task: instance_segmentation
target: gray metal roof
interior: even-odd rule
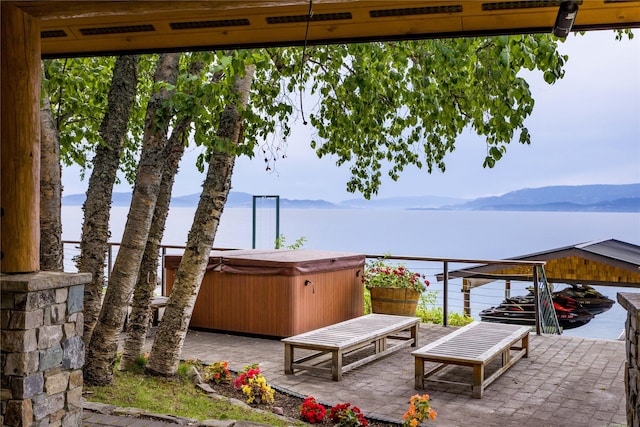
[[[613,239],[603,241],[587,243],[580,245],[576,245],[577,249],[628,263],[640,268],[640,246]]]
[[[614,239],[594,241],[553,249],[546,251],[510,258],[516,260],[543,260],[556,259],[565,256],[569,253],[574,254],[579,253],[591,259],[598,258],[603,261],[603,257],[619,266],[636,271],[640,268],[640,246]]]

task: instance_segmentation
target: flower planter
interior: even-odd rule
[[[408,316],[415,316],[417,306],[421,293],[413,289],[406,288],[384,287],[370,287],[372,313],[399,315]]]

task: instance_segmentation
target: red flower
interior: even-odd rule
[[[248,379],[255,377],[259,375],[260,375],[260,369],[258,368],[253,368],[249,369],[245,372],[239,375],[234,381],[234,388],[238,389],[247,384]]]
[[[339,426],[348,427],[367,426],[368,423],[361,412],[361,410],[356,406],[351,407],[351,404],[347,402],[348,403],[338,404],[331,408],[330,415],[330,419]]]
[[[314,397],[307,397],[304,401],[300,408],[301,414],[302,419],[307,422],[313,424],[322,422],[324,419],[326,414],[326,410],[324,406],[319,404]]]

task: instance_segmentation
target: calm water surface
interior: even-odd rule
[[[498,259],[515,257],[597,240],[616,239],[640,245],[640,213],[536,212],[492,212],[470,211],[323,209],[280,209],[280,234],[285,236],[285,244],[291,244],[301,237],[305,238],[304,248],[370,254],[481,259]],[[223,214],[214,244],[217,247],[252,248],[253,230],[252,210],[248,208],[226,208]],[[626,312],[617,302],[611,310],[597,316],[585,326],[566,331],[566,335],[616,339],[624,328]],[[171,208],[163,243],[169,245],[184,245],[196,208]],[[481,309],[500,304],[504,296],[503,283],[497,281],[471,291],[472,315],[476,316]],[[275,209],[259,209],[256,215],[256,248],[272,248],[275,237]],[[80,240],[83,210],[78,206],[63,207],[63,240]],[[115,206],[112,211],[111,241],[120,241],[129,208]],[[440,263],[414,264],[408,263],[409,267],[419,270],[428,275],[432,289],[442,293],[442,286],[434,277],[444,269]],[[462,312],[462,297],[459,283],[453,281],[449,290],[449,309]],[[597,287],[601,292],[615,300],[617,292],[634,292],[636,289],[605,287]],[[526,294],[526,282],[512,284],[512,295]],[[73,270],[73,263],[67,259],[65,265],[69,271]],[[565,287],[557,283],[558,290]]]

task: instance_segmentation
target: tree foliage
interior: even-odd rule
[[[350,167],[351,177],[346,187],[350,192],[361,191],[367,198],[378,191],[384,173],[394,180],[398,180],[402,171],[409,166],[426,169],[430,174],[436,168],[445,172],[445,156],[455,149],[456,139],[468,127],[486,138],[487,152],[483,165],[491,168],[506,153],[506,145],[515,139],[524,144],[530,144],[530,134],[524,123],[533,110],[534,103],[528,83],[518,73],[523,69],[541,71],[546,82],[551,84],[563,76],[563,66],[567,58],[557,53],[557,42],[549,35],[518,35],[511,36],[343,45],[313,47],[308,52],[300,79],[293,73],[290,90],[301,84],[308,85],[310,92],[319,98],[317,109],[309,118],[317,133],[311,144],[319,156],[332,155],[337,157],[337,165]],[[296,54],[285,57],[291,64],[299,60]]]
[[[74,164],[80,167],[82,176],[91,166],[91,162],[97,146],[105,143],[100,136],[100,129],[105,111],[108,109],[108,98],[116,57],[89,57],[87,58],[68,58],[43,61],[43,90],[49,94],[55,124],[60,136],[60,154],[62,163],[67,166]],[[138,71],[140,76],[135,105],[131,113],[128,127],[130,131],[125,139],[120,168],[129,182],[134,182],[134,174],[141,144],[145,110],[152,83],[152,67],[157,55],[145,55],[140,62]]]
[[[191,137],[196,145],[207,148],[196,164],[202,171],[212,149],[227,149],[237,155],[264,156],[267,171],[273,167],[273,162],[285,157],[292,122],[300,119],[302,105],[296,98],[301,91],[318,99],[308,119],[315,132],[311,144],[319,157],[335,156],[337,165],[349,167],[352,176],[346,185],[349,192],[361,192],[366,198],[377,193],[385,175],[396,181],[407,167],[445,171],[447,155],[454,151],[459,136],[467,128],[486,138],[487,151],[482,165],[490,168],[505,155],[508,143],[515,141],[528,145],[532,139],[524,122],[533,110],[534,103],[528,82],[520,75],[522,70],[539,70],[547,83],[551,84],[564,75],[563,66],[567,58],[557,52],[558,40],[550,35],[541,34],[357,44],[209,52],[198,53],[207,65],[203,78],[183,74],[176,86],[190,86],[190,90],[178,91],[172,100],[177,121],[181,114],[195,117]],[[220,114],[226,102],[233,101],[233,79],[247,63],[255,65],[256,73],[249,104],[242,112],[244,119],[244,140],[236,146],[225,145],[216,135]],[[76,128],[71,120],[63,142],[63,158],[84,164],[87,147],[80,142],[98,125],[91,120],[105,103],[104,87],[88,102],[81,102],[90,119]],[[113,60],[92,58],[60,61],[52,71],[67,72],[84,68],[90,84],[101,89]],[[138,99],[139,107],[133,112],[129,147],[140,141],[143,106],[151,86],[149,77]],[[80,106],[73,101],[86,98],[82,78],[77,77],[65,86],[70,112]],[[123,153],[125,168],[131,177],[137,154],[135,149]],[[67,116],[63,107],[58,115],[62,120]]]

